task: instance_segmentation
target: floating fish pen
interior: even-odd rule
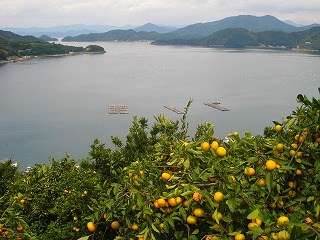
[[[123,104],[118,105],[112,104],[108,106],[108,113],[111,114],[128,114],[128,109],[127,105]]]
[[[112,104],[113,105],[109,105],[108,108],[108,113],[111,114],[117,114],[117,106]]]
[[[185,113],[184,110],[179,109],[170,105],[164,105],[164,107],[178,114],[184,114]]]
[[[221,106],[219,102],[211,102],[209,103],[203,103],[206,105],[221,111],[228,111],[230,110],[226,108]]]
[[[128,110],[127,105],[123,104],[120,104],[118,110],[119,108],[119,113],[122,114],[128,114]]]

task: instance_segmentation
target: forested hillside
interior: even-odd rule
[[[318,52],[316,51],[320,51],[320,27],[315,27],[310,29],[298,32],[288,33],[280,31],[270,31],[254,33],[242,28],[231,28],[218,31],[211,35],[207,37],[198,39],[183,39],[181,38],[169,40],[157,40],[152,42],[152,44],[161,45],[192,45],[208,47],[217,47],[238,48],[251,47],[270,48],[274,48],[274,47],[287,49],[298,48]]]
[[[6,60],[10,57],[36,56],[49,55],[66,54],[78,52],[93,52],[93,48],[97,52],[104,52],[104,49],[101,47],[92,45],[85,48],[81,47],[69,46],[63,45],[61,44],[49,43],[38,38],[31,36],[21,36],[8,31],[0,31],[0,60]]]

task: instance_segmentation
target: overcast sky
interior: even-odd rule
[[[246,15],[255,15],[257,16],[270,15],[274,16],[281,20],[289,20],[303,24],[320,23],[320,0],[227,0],[90,0],[0,0],[0,27],[29,27],[33,26],[42,27],[48,27],[60,25],[81,24],[93,24],[119,26],[130,25],[139,26],[149,22],[159,25],[184,26],[195,23],[216,21],[229,16]]]

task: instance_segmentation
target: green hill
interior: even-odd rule
[[[209,36],[204,38],[188,40],[181,38],[165,40],[161,40],[153,41],[152,44],[159,45],[188,45],[208,47],[218,47],[235,48],[254,47],[271,48],[280,47],[286,49],[298,48],[313,51],[320,51],[320,27],[315,27],[310,29],[302,31],[290,33],[279,31],[268,31],[256,33],[247,30],[242,28],[231,28],[218,31]]]
[[[4,31],[0,30],[0,60],[7,60],[11,57],[19,58],[25,56],[34,56],[51,55],[64,54],[86,52],[93,52],[104,52],[104,49],[102,47],[91,45],[85,48],[81,47],[69,46],[63,45],[61,44],[49,43],[38,38],[31,36],[21,36],[8,31]]]

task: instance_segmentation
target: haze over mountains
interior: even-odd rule
[[[131,29],[137,32],[143,31],[146,32],[154,32],[162,34],[170,33],[175,35],[184,36],[184,38],[203,37],[207,36],[217,31],[228,28],[244,28],[250,31],[256,32],[267,31],[274,31],[295,32],[308,29],[314,26],[320,26],[319,24],[314,24],[306,26],[302,26],[295,23],[282,21],[272,16],[268,15],[260,17],[249,15],[241,15],[237,16],[229,17],[216,21],[204,23],[197,23],[180,28],[173,26],[161,26],[150,23],[148,23],[140,27],[128,25],[120,27],[104,25],[86,25],[82,24],[74,25],[49,27],[47,28],[32,27],[28,28],[2,28],[2,30],[13,32],[20,35],[32,35],[37,37],[44,35],[61,38],[68,36],[76,36],[84,34],[97,33],[105,33],[116,29],[125,30]]]

